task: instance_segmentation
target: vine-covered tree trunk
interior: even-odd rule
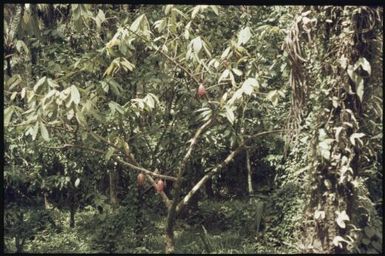
[[[333,7],[333,16],[326,6],[313,16],[306,16],[313,12],[304,12],[295,20],[296,24],[288,36],[290,40],[285,40],[285,49],[289,53],[292,69],[293,102],[300,107],[296,114],[299,125],[304,112],[309,111],[313,112],[315,117],[307,121],[312,123],[313,131],[313,139],[307,157],[311,171],[309,183],[311,194],[305,220],[303,248],[305,252],[332,253],[342,253],[356,250],[360,252],[360,237],[365,227],[369,225],[369,218],[363,217],[368,215],[375,219],[375,214],[373,210],[367,208],[368,214],[362,213],[360,208],[369,207],[362,203],[362,198],[367,198],[367,191],[362,170],[365,151],[363,147],[364,143],[362,138],[369,132],[363,122],[363,112],[365,108],[365,99],[371,96],[368,92],[371,70],[379,67],[372,67],[368,60],[372,60],[374,52],[365,50],[375,41],[371,34],[381,23],[377,9],[368,7]],[[307,63],[306,70],[304,64],[305,60],[301,55],[301,46],[305,48],[316,42],[325,47],[320,49],[312,48],[306,51],[308,59],[312,59],[320,62],[316,64]],[[319,33],[312,35],[311,31],[319,30],[323,26],[325,30],[325,36]],[[308,97],[312,99],[312,104],[305,107],[304,103]],[[366,159],[370,159],[370,154],[366,153]],[[301,33],[308,36],[304,38],[300,37]],[[311,89],[310,84],[317,85]],[[316,66],[321,66],[321,70]]]

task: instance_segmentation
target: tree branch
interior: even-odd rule
[[[179,213],[184,206],[188,204],[193,195],[214,175],[220,171],[226,166],[234,159],[236,155],[246,148],[246,144],[250,142],[253,139],[260,136],[268,134],[280,132],[284,131],[286,130],[275,130],[271,131],[267,131],[259,133],[256,134],[251,136],[246,136],[249,138],[243,142],[239,147],[228,155],[223,162],[217,165],[217,166],[204,176],[201,179],[186,195],[178,204],[176,208],[177,213]]]
[[[130,32],[134,34],[140,38],[144,41],[148,43],[160,53],[165,57],[176,65],[180,68],[187,74],[198,84],[200,84],[199,80],[186,68],[178,62],[171,57],[166,54],[160,47],[156,47],[153,43],[141,35],[133,31],[129,28],[127,28]]]
[[[173,232],[173,227],[175,222],[176,210],[177,205],[181,190],[181,184],[184,171],[185,171],[186,165],[191,156],[193,150],[201,134],[205,131],[213,124],[214,120],[212,117],[210,120],[205,123],[196,131],[194,136],[191,140],[191,143],[178,169],[178,172],[177,179],[174,185],[174,191],[173,200],[168,212],[167,220],[166,225],[166,233],[170,234],[171,233]]]
[[[164,175],[153,172],[146,169],[127,162],[119,158],[121,156],[117,155],[113,155],[112,157],[122,164],[127,166],[135,170],[143,172],[145,174],[161,178],[167,180],[176,181],[176,178],[171,176]],[[106,152],[104,151],[99,149],[91,148],[84,146],[80,145],[68,144],[64,144],[63,146],[57,147],[52,147],[44,146],[42,147],[53,149],[61,149],[73,147],[75,148],[79,148],[103,154]]]

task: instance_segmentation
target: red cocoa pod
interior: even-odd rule
[[[164,189],[164,184],[163,179],[162,181],[161,179],[157,181],[156,187],[156,191],[159,193],[163,191]]]
[[[200,84],[198,88],[198,92],[197,93],[199,97],[201,97],[205,95],[206,94],[206,90],[204,86],[202,85],[204,84]]]
[[[143,173],[139,173],[137,177],[137,185],[139,186],[143,186],[143,185],[145,181],[145,175]]]

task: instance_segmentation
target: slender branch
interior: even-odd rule
[[[245,135],[244,137],[248,139],[244,142],[248,142],[253,139],[257,137],[259,137],[263,135],[268,134],[282,132],[289,130],[287,129],[281,129],[279,130],[266,131],[262,132],[252,135]]]
[[[146,169],[127,162],[119,158],[119,155],[113,155],[112,157],[122,164],[127,166],[135,170],[140,171],[148,175],[150,175],[156,177],[163,178],[161,179],[176,181],[176,178],[171,176],[164,175],[153,172]],[[105,153],[105,151],[98,149],[88,147],[80,145],[68,144],[64,144],[63,146],[55,147],[50,147],[42,145],[44,146],[42,147],[53,149],[61,149],[73,147],[75,148],[79,148],[103,154]]]
[[[191,156],[193,150],[201,134],[205,131],[214,123],[214,119],[212,117],[210,120],[205,123],[196,131],[194,136],[191,140],[191,143],[178,169],[178,172],[177,179],[174,185],[174,190],[173,201],[169,209],[167,219],[166,229],[166,233],[170,234],[173,233],[173,229],[175,221],[176,213],[177,213],[176,209],[177,207],[178,201],[177,201],[180,195],[181,191],[181,186],[183,174],[186,168],[187,163]]]
[[[211,171],[203,177],[202,178],[187,194],[179,203],[176,210],[179,213],[184,206],[188,204],[193,195],[208,181],[212,176],[218,172],[224,167],[228,165],[235,157],[238,153],[242,151],[243,147],[243,145],[241,145],[234,151],[229,154],[223,162],[219,164]]]
[[[148,43],[158,51],[165,57],[176,65],[180,68],[187,74],[198,84],[200,84],[199,80],[186,68],[177,61],[175,60],[171,57],[166,54],[160,47],[156,47],[153,43],[141,35],[140,35],[129,28],[127,28],[130,32],[134,34],[143,40]]]
[[[156,185],[157,185],[153,178],[152,179],[151,175],[156,176],[162,178],[166,180],[177,180],[173,177],[164,175],[160,175],[154,172],[151,172],[151,173],[143,171],[144,174],[150,182],[152,186],[156,189]],[[159,193],[161,197],[167,208],[170,208],[171,206],[171,202],[167,196],[164,192],[165,191],[160,191]],[[125,149],[125,153],[129,160],[134,164],[138,166],[139,165],[134,156],[130,154],[129,149],[130,148]],[[115,159],[123,164],[127,165],[128,163],[118,158]],[[128,144],[126,144],[126,145],[128,148]]]
[[[284,131],[286,130],[274,130],[272,131],[267,131],[258,133],[254,135],[248,136],[247,135],[248,138],[235,150],[228,155],[223,162],[219,164],[208,173],[204,176],[201,179],[186,195],[178,204],[176,210],[178,214],[184,206],[188,204],[193,195],[214,175],[220,171],[232,161],[238,153],[239,153],[244,149],[245,149],[247,144],[251,141],[257,137],[262,136],[268,134],[280,132]]]

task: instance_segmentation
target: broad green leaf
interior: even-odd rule
[[[125,58],[121,58],[120,64],[122,65],[126,72],[128,70],[133,71],[133,70],[135,66],[135,65],[130,62],[126,59]]]
[[[188,17],[182,12],[178,9],[174,7],[173,9],[172,7],[172,12],[174,12],[178,14],[186,19],[188,19]]]
[[[219,15],[219,12],[217,6],[213,5],[210,5],[210,7],[216,15]]]
[[[348,243],[348,241],[344,239],[340,236],[335,236],[333,240],[333,244],[336,246],[342,247],[341,244],[341,242],[345,242]]]
[[[224,59],[226,59],[230,52],[231,48],[229,47],[228,46],[222,54],[221,57],[222,61]]]
[[[316,210],[314,214],[314,218],[317,219],[321,219],[321,220],[325,218],[325,211]]]
[[[11,106],[7,107],[4,111],[4,126],[8,126],[12,117],[13,112],[14,114],[14,110],[13,106]]]
[[[17,51],[21,53],[22,48],[23,49],[25,54],[29,55],[27,54],[29,54],[29,50],[27,46],[24,42],[25,41],[19,40],[16,43],[16,47]]]
[[[45,141],[49,141],[50,140],[49,138],[49,134],[47,129],[44,123],[42,122],[40,122],[40,126],[41,134],[43,138]]]
[[[165,19],[161,19],[161,20],[156,21],[154,24],[155,29],[157,29],[160,34],[166,27],[167,25],[167,23]],[[161,37],[159,38],[164,38],[162,37]],[[155,39],[154,42],[156,41]]]
[[[74,114],[75,114],[73,109],[70,109],[67,113],[67,119],[70,120],[73,118]]]
[[[18,92],[13,92],[10,98],[10,101],[13,101],[16,97]]]
[[[106,20],[104,12],[100,9],[99,10],[97,16],[99,19],[102,24],[105,20]]]
[[[235,79],[233,74],[229,69],[229,75],[232,86],[234,86],[235,88],[236,84]]]
[[[203,43],[203,47],[208,57],[211,58],[211,54],[208,48],[206,43],[203,41],[202,41]],[[201,63],[206,67],[207,71],[208,69],[204,62]]]
[[[109,147],[109,148],[105,155],[104,159],[107,161],[109,161],[111,157],[114,153],[115,152],[115,148],[111,147]]]
[[[78,178],[77,178],[74,184],[76,188],[78,187],[80,183],[80,179]]]
[[[36,122],[34,127],[33,127],[31,135],[32,135],[32,140],[35,140],[37,136],[39,128],[39,122]]]
[[[357,95],[362,103],[363,100],[364,90],[364,81],[362,78],[357,86]]]
[[[194,53],[198,54],[200,51],[203,45],[202,46],[202,41],[200,37],[199,36],[197,37],[191,41],[192,47],[194,51]]]
[[[348,63],[348,59],[343,55],[339,60],[339,62],[342,68],[345,69],[347,67]]]
[[[60,86],[53,80],[49,78],[47,80],[48,85],[52,88],[55,89],[55,88],[59,88]]]
[[[169,14],[171,9],[172,9],[173,5],[166,5],[165,10],[165,15],[168,15]]]
[[[81,111],[77,111],[76,114],[76,118],[80,125],[84,127],[85,126],[87,126],[87,123],[85,118],[82,112]]]
[[[26,89],[24,86],[21,91],[21,99],[25,99],[24,98],[26,94]]]
[[[70,87],[71,89],[70,88],[71,92],[71,99],[77,106],[80,102],[80,94],[76,86],[74,85],[73,85]]]
[[[235,101],[241,98],[242,96],[243,91],[241,87],[240,89],[237,90],[233,95],[228,102],[229,105],[233,105]]]
[[[277,90],[273,90],[269,92],[266,96],[266,98],[272,102],[273,106],[276,106],[278,103],[279,95]]]
[[[201,7],[198,5],[194,7],[192,12],[191,17],[193,20],[195,18],[197,14],[200,10]]]
[[[108,82],[110,86],[112,92],[117,96],[121,96],[121,93],[122,89],[120,85],[113,79],[109,79]]]
[[[360,65],[364,71],[365,70],[370,76],[371,74],[371,66],[367,59],[363,57],[360,57],[357,61],[354,66],[354,70],[356,70]]]
[[[335,137],[337,142],[339,142],[340,136],[339,136],[343,128],[344,127],[337,127],[336,130]]]
[[[154,99],[150,96],[148,94],[145,98],[145,101],[149,108],[149,109],[153,109],[155,105]]]
[[[248,41],[251,37],[251,32],[249,27],[245,27],[247,28],[242,29],[239,34],[238,39],[238,45],[241,45],[247,43]]]
[[[253,88],[259,88],[259,84],[257,80],[254,78],[248,78],[244,81],[243,86],[249,86]]]
[[[35,93],[36,92],[37,92],[41,86],[42,85],[46,82],[46,78],[45,76],[40,79],[39,80],[35,85],[33,89]]]
[[[227,78],[230,74],[230,70],[227,69],[226,68],[220,77],[218,81],[219,84],[222,80]]]
[[[135,21],[134,21],[130,27],[130,31],[131,30],[135,32],[137,31],[142,21],[145,16],[145,14],[140,15]]]
[[[226,117],[231,124],[233,124],[235,119],[234,113],[232,109],[230,107],[226,106],[225,109],[225,113]]]
[[[347,215],[345,210],[341,211],[343,212],[336,211],[337,217],[336,216],[336,221],[339,227],[344,229],[345,227],[346,229],[346,225],[345,222],[350,220],[349,216]]]
[[[103,91],[105,91],[107,94],[109,90],[109,85],[104,81],[99,82],[101,83]]]
[[[248,84],[245,84],[241,87],[243,88],[243,92],[247,95],[251,95],[253,91],[253,87],[252,86]]]
[[[22,82],[22,80],[21,76],[17,74],[18,75],[15,75],[8,79],[5,85],[5,89],[11,90],[16,86]]]
[[[325,139],[320,142],[318,146],[318,149],[321,156],[327,160],[331,159],[330,158],[330,155],[331,145],[334,140],[335,139],[330,139]]]
[[[357,74],[354,70],[354,68],[350,65],[349,64],[347,71],[349,76],[354,83],[355,83],[356,87],[357,96],[359,97],[361,102],[362,102],[364,91],[364,81],[362,77]]]
[[[353,143],[351,144],[355,146],[355,141],[356,139],[361,140],[359,139],[365,136],[365,134],[363,133],[353,133],[350,137],[350,142]]]
[[[238,76],[241,76],[243,73],[241,70],[234,68],[232,70],[234,73],[235,74]]]

